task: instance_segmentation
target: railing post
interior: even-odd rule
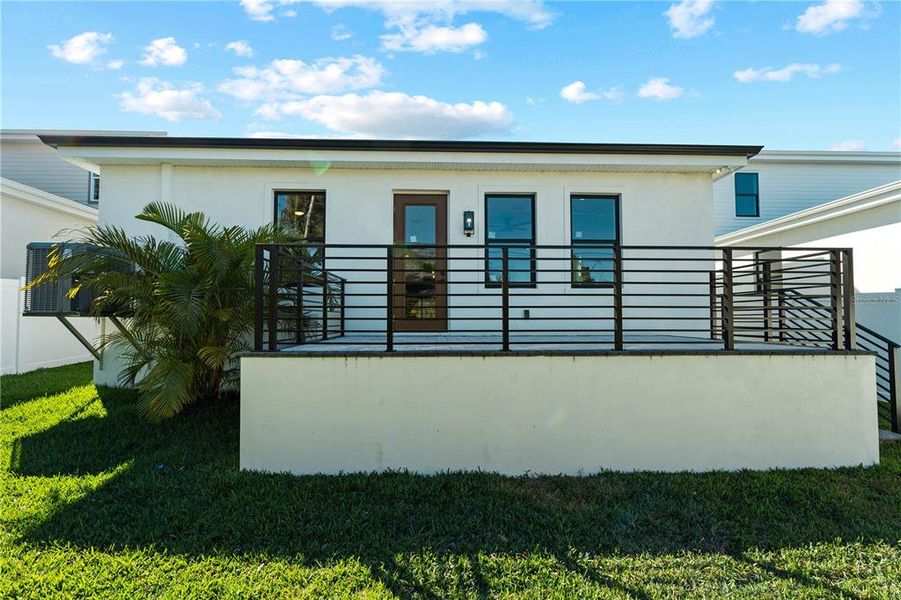
[[[776,297],[779,304],[778,313],[779,341],[786,341],[788,337],[787,327],[788,325],[787,316],[787,312],[785,309],[785,305],[787,301],[787,297],[785,291],[780,287]]]
[[[280,261],[280,245],[273,244],[269,246],[270,250],[269,265],[269,286],[268,290],[269,302],[268,325],[268,351],[273,352],[278,350],[278,319],[278,297]]]
[[[856,330],[856,313],[853,270],[853,253],[850,248],[842,251],[842,281],[844,301],[844,327],[845,349],[857,349]]]
[[[345,334],[345,300],[346,302],[345,293],[345,284],[346,282],[342,279],[340,282],[340,335],[343,337]]]
[[[621,246],[615,245],[613,248],[613,268],[614,286],[613,290],[614,312],[614,349],[618,351],[623,350],[624,344],[624,325],[622,299],[623,271],[623,258]]]
[[[509,254],[507,245],[501,248],[502,254],[502,276],[501,280],[502,302],[502,351],[510,351],[509,334],[509,277],[508,266]]]
[[[303,252],[304,248],[297,249],[299,253],[298,268],[296,308],[296,320],[297,324],[296,341],[299,344],[305,344],[304,312],[304,292],[305,276],[304,272],[305,264]]]
[[[769,342],[772,335],[772,313],[771,309],[772,301],[772,281],[771,264],[767,258],[761,257],[759,253],[754,259],[762,261],[762,282],[763,304],[764,330],[764,341]]]
[[[322,340],[328,340],[328,293],[329,291],[326,271],[323,268],[322,273]]]
[[[831,300],[830,304],[832,332],[832,347],[835,351],[841,349],[843,344],[842,323],[842,315],[841,270],[841,262],[840,251],[834,249],[829,251],[830,258],[829,262],[830,274],[830,292]]]
[[[731,248],[722,248],[723,260],[723,292],[722,315],[723,332],[724,350],[734,350],[735,346],[734,319],[733,260]]]
[[[899,415],[901,415],[901,346],[894,344],[888,344],[889,385],[890,396],[889,400],[890,404],[891,428],[894,433],[901,433],[901,423],[899,423]]]
[[[713,270],[708,273],[709,285],[709,312],[710,334],[710,340],[717,340],[716,315],[717,304],[716,283],[716,271]]]
[[[264,303],[264,270],[263,268],[264,246],[257,244],[255,248],[254,275],[254,350],[258,352],[263,351]]]
[[[394,258],[393,246],[388,245],[386,249],[386,347],[386,351],[393,352],[394,348]]]

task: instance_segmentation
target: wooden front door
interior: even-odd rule
[[[393,312],[396,331],[447,331],[447,285],[446,281],[447,251],[443,247],[447,242],[447,195],[429,194],[395,194],[394,199],[394,237],[395,247],[393,298]]]

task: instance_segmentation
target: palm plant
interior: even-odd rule
[[[132,237],[116,226],[94,226],[84,229],[77,244],[62,244],[52,251],[49,270],[33,282],[32,287],[70,275],[76,283],[69,293],[71,298],[83,287],[95,294],[91,312],[124,316],[124,330],[110,333],[101,340],[102,347],[114,349],[124,364],[119,381],[139,389],[138,412],[156,422],[173,416],[193,402],[209,400],[236,388],[238,373],[235,354],[249,348],[253,318],[253,268],[255,244],[297,241],[297,234],[268,225],[250,231],[238,226],[224,227],[210,223],[202,213],[187,213],[170,204],[151,202],[135,218],[158,225],[175,234],[180,241],[160,240],[150,234]]]

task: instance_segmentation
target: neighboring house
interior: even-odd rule
[[[717,245],[736,247],[749,246],[824,247],[853,248],[856,300],[856,321],[897,342],[901,342],[901,179],[893,182],[828,202],[788,215],[716,237]]]
[[[0,173],[4,178],[83,204],[96,205],[100,198],[100,174],[63,160],[58,154],[41,142],[38,135],[59,135],[66,136],[100,134],[112,136],[121,135],[164,136],[166,132],[137,132],[3,129],[0,133]]]
[[[715,234],[719,236],[749,227],[896,181],[901,180],[901,152],[791,151],[763,151],[751,159],[741,170],[717,181],[714,185]]]
[[[162,233],[159,227],[133,219],[147,201],[160,200],[203,212],[214,222],[254,227],[274,220],[304,233],[307,244],[257,247],[254,351],[241,358],[241,468],[301,473],[406,469],[422,472],[476,468],[507,473],[582,473],[606,469],[699,470],[872,464],[878,460],[876,403],[861,400],[875,389],[874,356],[854,349],[852,264],[844,251],[806,249],[782,256],[782,263],[714,248],[714,182],[746,166],[759,146],[577,144],[489,142],[41,136],[61,157],[104,174],[99,222],[118,225],[131,234]],[[806,316],[778,304],[769,283],[774,276]],[[116,380],[115,357],[106,357],[94,376],[99,382]],[[826,317],[813,300],[826,297]]]
[[[95,224],[97,220],[97,209],[2,177],[0,181],[0,241],[2,296],[0,310],[2,347],[0,351],[0,370],[3,374],[24,372],[36,369],[89,360],[91,356],[57,320],[28,318],[22,317],[23,295],[21,291],[26,273],[26,245],[31,242],[64,239],[73,234],[71,230]],[[93,320],[83,318],[72,320],[82,335],[92,338],[97,337],[98,327]]]
[[[50,134],[67,136],[101,132],[6,129],[0,132],[0,226],[2,233],[0,252],[0,276],[2,280],[2,309],[2,349],[0,353],[0,370],[5,374],[88,360],[92,357],[56,319],[22,317],[23,298],[20,290],[26,270],[26,245],[34,241],[43,242],[64,240],[75,234],[72,230],[96,223],[100,191],[99,169],[86,169],[64,160],[52,149],[43,144],[37,135]],[[86,318],[77,318],[70,321],[86,338],[96,338],[100,330],[96,321]],[[166,135],[158,132],[130,132],[142,135]],[[105,135],[124,135],[128,132],[102,132]]]

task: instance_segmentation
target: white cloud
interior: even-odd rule
[[[237,40],[227,43],[224,49],[234,52],[237,56],[244,57],[251,57],[255,54],[252,48],[246,40]]]
[[[864,150],[864,141],[859,139],[850,139],[834,144],[830,149],[834,151],[860,151]]]
[[[105,66],[111,70],[117,70],[121,69],[125,62],[121,59],[115,59],[107,62]]]
[[[264,106],[256,113],[264,118],[295,116],[318,123],[333,131],[361,137],[458,139],[508,132],[514,118],[506,106],[498,102],[446,103],[424,96],[414,96],[397,92],[372,91],[367,94],[321,95],[304,100]]]
[[[550,25],[554,19],[554,14],[548,11],[541,0],[313,0],[313,2],[329,12],[346,7],[356,7],[378,11],[384,14],[390,26],[396,26],[400,21],[409,23],[419,20],[425,19],[431,22],[439,22],[450,23],[456,16],[476,12],[486,12],[500,14],[527,23],[531,28],[541,29]],[[300,0],[277,0],[282,3],[294,3]]]
[[[344,24],[337,24],[331,28],[331,36],[333,40],[338,41],[344,41],[354,36],[353,32],[348,29]]]
[[[237,67],[232,70],[239,78],[225,81],[218,87],[219,91],[245,101],[254,101],[262,99],[276,99],[294,96],[298,94],[327,94],[375,87],[379,85],[386,72],[381,63],[371,58],[357,55],[353,57],[325,58],[310,64],[300,60],[286,59],[274,60],[265,67]]]
[[[644,98],[653,98],[657,100],[669,100],[677,98],[683,95],[685,90],[683,88],[669,84],[669,78],[654,77],[650,79],[643,85],[639,89],[637,95]]]
[[[663,14],[667,16],[669,25],[673,30],[673,37],[686,39],[697,37],[707,32],[715,23],[714,17],[709,15],[713,7],[713,0],[683,0],[677,4],[673,4]]]
[[[895,138],[892,142],[892,147],[901,149],[901,137],[897,138]]]
[[[93,65],[101,55],[107,51],[106,46],[113,41],[114,37],[111,33],[102,34],[94,31],[80,33],[66,40],[60,45],[52,45],[46,46],[54,57],[74,64],[87,65]]]
[[[846,29],[854,19],[866,19],[875,16],[878,11],[868,11],[861,0],[826,0],[822,3],[808,7],[802,14],[797,17],[796,28],[798,32],[819,35],[824,35]]]
[[[736,71],[733,75],[738,82],[746,83],[762,81],[779,82],[790,82],[796,74],[802,74],[810,78],[818,78],[824,75],[834,74],[841,71],[841,66],[835,62],[824,66],[815,64],[792,63],[780,69],[775,69],[771,67],[766,67],[758,69],[752,68]]]
[[[271,14],[274,8],[273,3],[267,0],[240,0],[240,3],[249,17],[253,20],[262,21],[271,21],[275,19]]]
[[[213,107],[209,101],[201,97],[204,90],[202,85],[198,83],[188,83],[179,88],[168,82],[150,77],[138,79],[134,92],[124,92],[118,95],[122,110],[158,116],[173,122],[183,119],[217,119],[221,118],[221,113]]]
[[[146,66],[155,66],[159,65],[168,66],[182,66],[187,60],[187,53],[185,49],[177,44],[174,37],[167,37],[153,40],[144,49],[144,57],[139,63]]]
[[[591,91],[587,91],[585,83],[581,81],[575,81],[563,87],[560,91],[560,96],[564,99],[570,102],[579,104],[588,101],[600,99],[615,100],[620,99],[623,95],[621,90],[615,87],[607,90]]]
[[[438,52],[451,52],[458,53],[483,43],[487,40],[488,36],[485,30],[477,23],[468,23],[460,27],[446,26],[439,26],[431,24],[420,27],[401,25],[399,33],[381,35],[382,49],[389,51],[407,51],[431,54]]]

